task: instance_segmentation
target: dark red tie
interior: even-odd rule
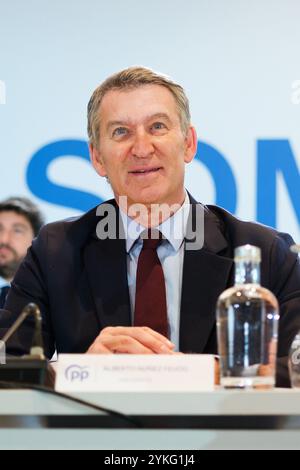
[[[136,282],[136,294],[135,303],[134,326],[147,326],[167,337],[168,337],[168,327],[167,316],[166,295],[165,282],[163,270],[156,250],[162,239],[160,232],[147,231],[148,238],[144,238],[142,233],[143,242],[143,246],[138,259]]]

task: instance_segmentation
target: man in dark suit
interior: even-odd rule
[[[4,305],[6,297],[10,287],[10,284],[33,239],[37,234],[43,223],[43,217],[37,206],[27,198],[23,197],[11,197],[0,202],[0,309]]]
[[[95,90],[88,105],[88,129],[92,164],[100,176],[107,177],[112,187],[115,199],[75,219],[54,223],[44,227],[30,249],[15,278],[5,308],[16,315],[30,301],[37,302],[42,311],[44,336],[47,356],[51,357],[55,349],[59,352],[120,353],[138,353],[143,354],[184,352],[217,353],[215,315],[216,301],[221,292],[233,283],[233,250],[237,246],[249,243],[262,249],[262,284],[274,292],[280,301],[281,313],[278,354],[280,358],[286,357],[290,343],[300,326],[300,270],[297,258],[290,251],[291,237],[254,223],[243,222],[218,207],[198,204],[184,189],[184,168],[193,158],[196,152],[196,130],[191,126],[188,101],[182,88],[168,78],[141,67],[134,67],[123,71],[109,78]],[[157,227],[162,234],[155,249],[147,245],[143,238],[149,227]],[[28,349],[29,335],[25,327],[19,333],[19,340],[10,345],[13,352]],[[156,275],[143,276],[154,264]],[[203,244],[199,235],[204,226]],[[159,309],[161,320],[154,318]],[[160,286],[163,272],[164,286]],[[2,327],[6,321],[2,314]]]

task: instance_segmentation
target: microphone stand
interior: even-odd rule
[[[4,345],[17,330],[23,322],[29,315],[33,315],[35,319],[35,324],[34,335],[30,352],[29,356],[25,356],[25,358],[40,359],[45,359],[42,336],[42,322],[41,313],[39,307],[34,303],[29,303],[22,311],[17,319],[2,338]]]
[[[42,319],[39,307],[34,303],[29,303],[22,311],[17,319],[4,335],[1,341],[5,346],[7,342],[28,316],[33,315],[35,320],[34,334],[32,344],[29,355],[19,357],[7,358],[7,362],[3,364],[0,364],[0,382],[15,382],[33,384],[46,384],[53,387],[54,383],[54,373],[50,366],[48,368],[48,363],[45,357],[44,352],[42,334]]]

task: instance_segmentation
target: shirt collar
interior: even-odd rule
[[[6,286],[9,286],[10,284],[8,281],[1,277],[0,278],[0,289]]]
[[[185,237],[187,224],[190,208],[190,201],[187,193],[185,190],[185,199],[181,207],[177,210],[173,216],[168,218],[161,224],[155,228],[160,231],[165,239],[167,239],[175,251],[178,251]],[[127,230],[125,228],[126,238],[126,250],[128,254],[132,247],[145,229],[145,227],[139,224],[132,219],[120,208],[120,212],[123,225]]]

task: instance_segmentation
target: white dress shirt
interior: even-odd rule
[[[10,285],[10,283],[6,280],[4,278],[0,277],[0,289],[3,287]]]
[[[182,280],[184,252],[184,241],[190,208],[190,202],[186,192],[185,200],[180,209],[176,211],[174,215],[155,228],[161,232],[164,238],[156,250],[161,263],[164,274],[166,290],[167,314],[168,318],[169,338],[175,345],[175,350],[179,351],[179,337],[180,315]],[[123,225],[125,229],[126,237],[127,267],[127,273],[130,299],[131,309],[131,318],[133,323],[134,317],[136,282],[137,265],[139,256],[143,243],[139,237],[142,232],[145,231],[145,227],[137,223],[121,210],[120,211]]]

